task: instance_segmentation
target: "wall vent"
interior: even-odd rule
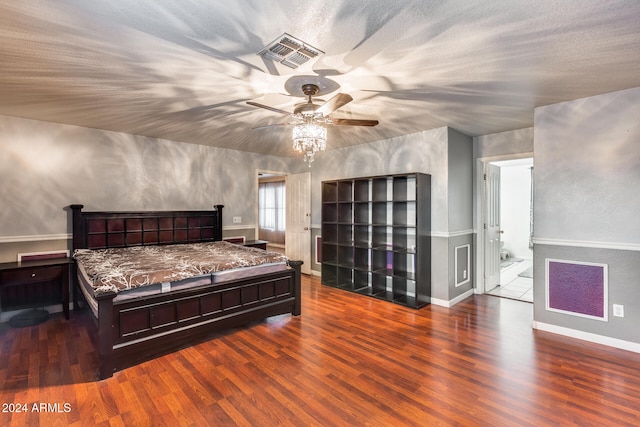
[[[325,53],[324,52],[286,33],[284,33],[268,45],[257,54],[263,57],[282,64],[290,68],[295,69],[311,60]]]

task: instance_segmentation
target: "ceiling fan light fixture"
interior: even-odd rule
[[[378,124],[378,120],[346,119],[336,119],[329,117],[333,112],[352,101],[352,97],[347,94],[339,93],[320,105],[315,103],[312,97],[320,91],[320,87],[314,83],[306,83],[301,86],[302,92],[307,98],[307,102],[296,105],[293,113],[252,101],[247,101],[248,104],[289,116],[292,122],[275,124],[270,126],[293,126],[292,139],[294,150],[302,154],[310,167],[316,153],[326,149],[327,133],[326,126],[374,126]]]
[[[304,156],[304,161],[308,163],[310,167],[316,153],[326,149],[327,131],[326,127],[312,120],[306,120],[305,122],[294,125],[292,134],[293,138],[293,146],[294,150],[300,153]]]

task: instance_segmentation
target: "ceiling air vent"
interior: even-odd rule
[[[295,69],[309,61],[325,53],[286,33],[284,33],[260,51],[258,54],[263,57],[282,64],[290,68]]]

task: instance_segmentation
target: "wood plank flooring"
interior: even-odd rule
[[[488,296],[474,296],[450,309],[430,305],[418,311],[323,286],[317,278],[303,277],[303,316],[279,316],[226,333],[194,346],[116,373],[113,378],[97,382],[97,356],[92,338],[96,331],[88,312],[76,312],[68,322],[60,313],[38,326],[16,329],[0,324],[0,426],[201,426],[212,425],[267,426],[448,426],[453,425],[474,426],[640,425],[640,356],[636,354],[531,329],[532,304]]]

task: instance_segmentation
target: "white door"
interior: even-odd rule
[[[310,172],[300,174],[288,175],[286,178],[286,218],[285,249],[287,257],[294,260],[301,260],[304,262],[301,270],[303,274],[311,274],[311,226],[310,228],[311,214]]]
[[[501,240],[500,227],[500,167],[487,163],[485,167],[484,179],[485,183],[485,217],[484,221],[485,237],[485,260],[484,264],[485,278],[485,292],[488,292],[500,284],[500,244]]]

